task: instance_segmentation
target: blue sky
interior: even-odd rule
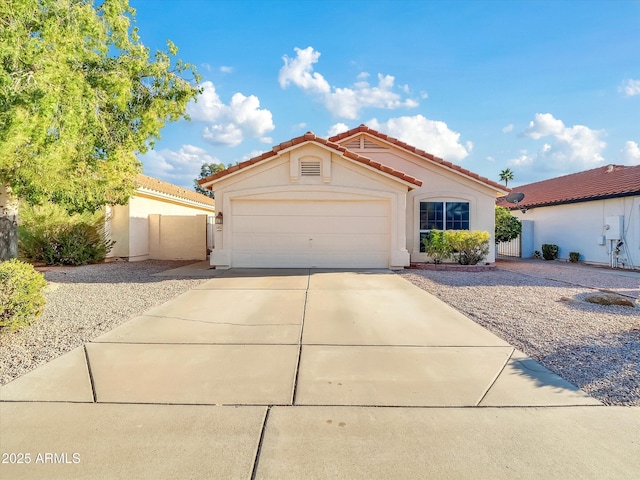
[[[131,0],[142,42],[153,50],[163,49],[168,38],[178,46],[180,59],[195,64],[202,77],[204,91],[198,102],[189,106],[191,122],[181,121],[166,126],[154,150],[140,157],[146,174],[190,188],[203,162],[236,163],[271,149],[274,145],[311,131],[323,138],[363,123],[498,182],[500,171],[509,167],[514,173],[513,186],[610,164],[640,165],[640,1],[401,1],[309,0],[287,1],[198,0]]]

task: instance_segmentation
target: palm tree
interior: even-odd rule
[[[508,186],[508,181],[512,181],[514,179],[514,175],[513,171],[508,168],[506,169],[501,171],[500,174],[500,180],[504,181],[505,183],[505,187]]]

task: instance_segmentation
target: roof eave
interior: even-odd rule
[[[640,195],[640,190],[635,191],[626,192],[588,197],[581,197],[577,198],[554,201],[535,203],[527,204],[529,203],[520,203],[516,206],[509,205],[505,207],[514,210],[524,208],[530,209],[551,206],[556,206],[594,201],[635,196]]]
[[[434,165],[441,167],[454,174],[460,175],[473,182],[496,191],[496,196],[506,195],[512,191],[508,188],[502,189],[498,184],[486,179],[492,183],[488,183],[479,178],[465,174],[468,170],[461,167],[453,168],[454,164],[416,147],[413,147],[404,142],[372,129],[364,125],[360,126],[329,138],[330,142],[337,143],[363,134],[382,142],[391,147],[401,149],[423,161],[428,161]]]

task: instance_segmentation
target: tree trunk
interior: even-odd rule
[[[0,260],[8,260],[17,257],[18,249],[17,221],[18,219],[18,204],[17,199],[13,194],[10,186],[0,184]]]

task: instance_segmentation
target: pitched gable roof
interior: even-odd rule
[[[609,165],[606,166],[550,179],[513,188],[514,191],[524,193],[525,197],[517,206],[530,208],[535,207],[566,204],[601,199],[630,196],[640,194],[640,165],[633,166]],[[509,208],[517,208],[512,204],[508,203],[504,197],[497,200],[497,204]]]
[[[333,136],[328,139],[331,142],[337,142],[360,133],[365,133],[389,143],[399,148],[403,149],[419,156],[432,162],[471,178],[495,189],[500,192],[509,192],[510,189],[485,177],[479,175],[455,164],[444,160],[425,151],[412,146],[395,138],[379,132],[363,124],[346,132]]]
[[[422,181],[410,175],[351,151],[338,144],[317,136],[310,131],[303,135],[282,143],[273,147],[271,151],[266,152],[261,155],[240,163],[227,169],[197,181],[201,186],[224,177],[238,171],[276,156],[282,151],[290,148],[296,145],[308,142],[313,142],[327,147],[337,152],[347,158],[375,169],[379,171],[397,178],[411,184],[418,186],[422,186]]]
[[[180,198],[189,201],[202,204],[213,207],[215,204],[214,199],[201,194],[194,191],[185,189],[176,185],[142,174],[138,174],[136,177],[136,183],[140,189],[141,188]]]

